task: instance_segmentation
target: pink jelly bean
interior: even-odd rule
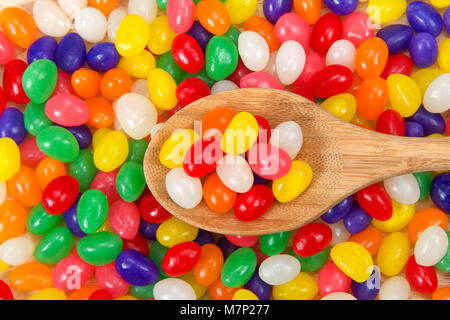
[[[351,278],[349,277],[338,268],[333,261],[329,261],[324,265],[319,274],[318,279],[318,284],[320,293],[324,296],[336,292],[346,292],[349,290],[351,283]]]
[[[166,12],[168,20],[169,25],[174,32],[178,34],[183,34],[187,32],[193,24],[195,17],[195,10],[194,12],[195,5],[193,0],[168,0]]]
[[[301,74],[298,79],[294,82],[293,86],[303,86],[307,87],[312,88],[314,79],[317,74],[326,67],[325,57],[316,52],[312,51],[307,54],[304,68]]]
[[[73,88],[71,81],[71,75],[61,70],[58,70],[58,74],[56,86],[53,92],[52,96],[55,96],[61,94],[67,94],[76,95],[76,93],[74,89]]]
[[[282,43],[286,41],[291,40],[298,41],[303,47],[306,53],[308,50],[310,41],[311,33],[311,28],[309,24],[301,17],[295,13],[287,13],[281,16],[277,21],[275,25],[275,34],[278,40]]]
[[[38,165],[41,160],[46,156],[38,147],[36,141],[36,137],[32,137],[24,141],[19,148],[21,157],[22,164],[29,166],[34,166]]]
[[[140,215],[138,207],[133,203],[128,203],[121,199],[118,199],[111,204],[109,211],[109,220],[112,228],[121,238],[131,240],[135,237],[138,231],[140,219]]]
[[[251,247],[255,245],[258,242],[259,238],[258,236],[243,236],[229,235],[225,235],[225,236],[229,241],[237,246],[242,247]]]
[[[265,179],[273,180],[280,178],[290,171],[292,162],[291,158],[287,152],[282,149],[272,145],[264,143],[253,144],[248,153],[248,162],[251,168],[256,174]]]
[[[15,48],[11,41],[8,39],[4,33],[0,31],[0,64],[5,64],[9,62],[10,60],[14,59],[15,53]]]
[[[53,274],[53,286],[58,289],[65,291],[71,291],[77,289],[79,289],[85,285],[92,276],[94,271],[94,267],[82,260],[76,252],[74,252],[68,256],[57,263],[54,269]]]
[[[347,17],[343,23],[343,39],[348,40],[353,43],[356,49],[365,39],[374,37],[374,31],[373,26],[369,17],[366,12],[359,11],[355,11]]]
[[[107,198],[109,203],[113,203],[115,201],[120,198],[120,196],[117,191],[116,184],[116,178],[119,170],[113,170],[115,171],[107,172],[99,171],[93,180],[90,187],[92,189],[96,189],[101,191],[105,194]]]
[[[99,287],[108,291],[114,297],[120,297],[124,295],[128,292],[130,285],[124,280],[120,277],[116,270],[114,261],[110,263],[105,265],[95,267],[95,278]]]
[[[259,72],[253,72],[246,75],[241,78],[240,85],[241,88],[270,88],[282,90],[284,89],[282,85],[270,74],[266,72],[261,71]]]
[[[87,122],[89,118],[89,110],[87,106],[84,101],[77,97],[69,94],[60,94],[55,96],[48,100],[45,106],[45,113],[49,119],[58,124],[64,126],[79,126]]]

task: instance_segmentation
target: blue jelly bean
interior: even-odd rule
[[[263,4],[263,8],[264,14],[268,21],[269,21],[273,24],[275,24],[278,19],[284,14],[289,12],[292,10],[293,2],[292,0],[264,0]]]
[[[205,245],[206,244],[215,244],[215,241],[213,235],[208,231],[200,229],[197,235],[197,237],[193,240],[201,246]]]
[[[138,231],[142,236],[148,239],[152,240],[156,240],[156,232],[160,224],[153,224],[148,222],[143,219],[141,219]]]
[[[425,136],[423,127],[420,123],[411,121],[412,122],[406,122],[405,125],[405,136],[408,137],[423,137]]]
[[[446,172],[435,177],[432,182],[430,192],[431,198],[434,204],[439,208],[448,214],[450,214],[450,172]]]
[[[443,22],[445,30],[450,34],[450,6],[444,13],[443,18]]]
[[[71,207],[71,208],[64,213],[64,219],[66,224],[68,228],[71,232],[74,235],[78,237],[82,237],[86,235],[81,229],[78,222],[77,213],[77,208],[79,200],[81,196],[80,194],[77,199]]]
[[[27,133],[24,123],[24,118],[23,113],[19,110],[15,108],[8,108],[4,110],[0,117],[0,138],[7,137],[11,138],[15,141],[17,145],[20,145],[26,137]]]
[[[90,49],[87,55],[87,63],[90,68],[98,72],[105,72],[116,67],[120,60],[120,56],[116,49],[115,44],[108,42],[103,42],[105,43],[100,43],[96,45]]]
[[[89,128],[85,125],[80,125],[82,126],[69,127],[65,127],[67,130],[73,134],[77,141],[80,149],[88,148],[91,144],[92,140],[92,134]]]
[[[412,117],[407,118],[407,121],[411,121],[419,123],[423,127],[424,135],[428,136],[428,135],[436,133],[442,134],[445,132],[446,126],[445,121],[443,117],[440,113],[431,113],[421,106]]]
[[[373,218],[363,210],[358,204],[354,204],[347,215],[343,218],[343,222],[345,227],[349,233],[354,234],[359,233],[365,230],[370,224]]]
[[[159,277],[159,270],[156,264],[147,256],[138,251],[133,249],[129,249],[121,252],[117,257],[115,261],[115,266],[116,270],[120,277],[130,284],[136,286],[144,286],[149,285],[157,281]]]
[[[419,33],[422,32],[427,32],[436,37],[442,32],[443,26],[443,21],[439,12],[431,5],[427,3],[420,1],[416,1],[409,4],[406,11],[406,15],[409,23],[414,30]]]
[[[414,30],[410,26],[399,24],[394,24],[384,28],[379,31],[376,36],[384,40],[387,45],[389,49],[389,54],[392,55],[403,51],[409,48],[409,44],[414,34]]]
[[[259,276],[258,272],[258,268],[257,268],[248,282],[245,284],[245,288],[251,291],[261,300],[269,300],[272,295],[272,293],[273,287],[262,280]]]
[[[434,64],[438,56],[439,49],[438,44],[435,38],[429,33],[425,32],[421,32],[414,35],[410,42],[409,47],[410,56],[412,60],[415,65],[421,68],[425,68],[430,66]]]
[[[27,58],[28,64],[30,64],[37,60],[44,59],[51,60],[55,62],[56,58],[56,50],[58,45],[57,40],[50,36],[44,36],[35,41],[28,49]]]
[[[202,50],[204,53],[206,50],[206,48],[209,41],[213,35],[202,26],[199,21],[195,21],[192,26],[187,33],[189,35],[196,39]]]
[[[381,283],[381,275],[378,267],[374,265],[374,269],[370,277],[365,281],[361,283],[352,280],[351,285],[353,295],[359,300],[374,300],[378,296],[379,290]]]
[[[229,241],[226,237],[221,237],[216,244],[222,252],[225,261],[228,257],[228,256],[236,250],[240,248],[239,247]]]
[[[269,181],[270,180],[267,180],[261,177],[255,173],[253,171],[254,180],[253,184],[256,185],[267,185]]]
[[[332,224],[337,222],[344,218],[349,212],[352,207],[353,201],[353,196],[349,196],[349,197],[345,199],[329,210],[321,216],[321,219],[325,222],[329,224]]]
[[[358,5],[358,0],[324,0],[325,5],[333,12],[339,15],[347,15],[355,11]]]
[[[76,33],[69,33],[61,39],[56,51],[56,63],[60,69],[67,73],[72,73],[81,68],[85,64],[86,60],[86,47],[84,42],[82,38]]]

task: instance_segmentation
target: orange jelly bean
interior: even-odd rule
[[[432,295],[432,300],[450,300],[450,286],[445,286],[447,287],[441,287],[436,290],[435,291]]]
[[[356,96],[357,104],[357,108],[362,117],[368,120],[373,120],[377,119],[382,112],[387,103],[389,96],[389,90],[388,85],[385,79],[378,77],[365,80],[361,83],[357,91]]]
[[[96,96],[99,94],[100,90],[101,75],[97,72],[93,70],[85,68],[81,68],[73,73],[71,80],[72,86],[78,96],[85,99],[91,98]]]
[[[10,7],[2,10],[0,14],[0,25],[3,31],[8,38],[17,46],[23,48],[27,48],[36,40],[37,32],[37,27],[32,16],[27,12],[20,8],[14,7]]]
[[[220,249],[217,245],[213,244],[206,244],[201,247],[201,255],[200,259],[197,263],[194,268],[194,276],[197,283],[202,286],[209,286],[217,280],[220,276],[222,267],[224,262],[223,255]]]
[[[203,186],[203,197],[208,207],[212,210],[216,212],[223,213],[227,212],[233,208],[237,197],[237,193],[226,186],[220,179],[216,172],[208,177]]]
[[[374,227],[370,226],[360,233],[354,234],[350,237],[349,241],[355,242],[361,245],[367,249],[372,256],[377,252],[383,240],[383,236],[381,231]]]
[[[116,7],[118,2],[118,0],[88,0],[88,5],[97,9],[101,12],[106,16],[110,14]]]
[[[230,20],[230,16],[225,5],[221,1],[217,0],[202,0],[196,5],[195,9],[195,13],[200,23],[204,28],[210,32],[215,35],[221,35],[226,33],[230,27],[231,23]]]
[[[68,298],[68,300],[88,300],[89,296],[94,292],[100,289],[98,286],[90,285],[88,285],[73,291]]]
[[[111,103],[107,100],[103,98],[99,97],[94,97],[96,98],[91,98],[85,101],[89,111],[89,119],[86,124],[96,128],[106,128],[110,126],[114,123],[114,111]]]
[[[382,73],[386,65],[389,55],[389,50],[387,45],[382,39],[377,37],[373,37],[368,39],[361,43],[361,44],[356,51],[355,58],[355,64],[356,70],[359,75],[362,79],[366,79],[375,77],[379,77]]]
[[[269,47],[270,52],[276,51],[280,47],[280,43],[275,34],[274,26],[270,22],[264,18],[256,16],[251,16],[245,23],[243,28],[247,31],[253,31],[261,35],[266,41]]]
[[[67,175],[67,170],[64,163],[49,157],[46,157],[41,160],[36,168],[35,173],[36,178],[41,190],[44,190],[48,183],[49,183],[56,178],[62,176]]]
[[[132,80],[128,73],[121,69],[117,68],[113,68],[104,74],[101,80],[100,86],[101,94],[107,99],[111,100],[115,100],[124,94],[130,92],[132,87]]]
[[[5,200],[0,206],[0,244],[9,239],[15,237],[17,237],[23,234],[26,228],[27,212],[23,206],[17,201],[13,200]]]
[[[230,288],[224,285],[219,276],[218,279],[213,283],[209,286],[209,290],[208,291],[210,296],[212,300],[232,300],[232,298],[234,294],[237,290],[241,289],[241,287],[237,288]]]
[[[426,230],[429,227],[435,225],[440,227],[446,230],[448,223],[448,218],[446,214],[442,211],[436,208],[427,208],[419,211],[414,215],[410,222],[408,226],[408,237],[411,243],[415,244],[422,232]]]
[[[40,202],[42,194],[34,172],[30,167],[21,164],[19,171],[7,182],[9,194],[16,200],[26,207],[30,207],[34,206]]]
[[[294,0],[293,3],[293,7],[297,14],[303,18],[307,21],[307,23],[312,25],[316,23],[320,17],[321,13],[322,4],[322,0]]]
[[[233,110],[228,108],[223,107],[219,107],[212,110],[206,114],[202,120],[202,129],[203,135],[207,134],[207,131],[211,129],[216,129],[224,133],[232,119],[237,113]]]
[[[52,287],[52,272],[50,268],[46,265],[39,262],[34,261],[20,265],[13,270],[10,275],[10,284],[12,288],[16,290],[29,292],[43,289]]]

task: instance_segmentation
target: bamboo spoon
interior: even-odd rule
[[[269,89],[238,89],[209,96],[194,102],[179,111],[166,122],[149,144],[144,160],[144,170],[147,183],[152,193],[162,206],[179,219],[202,229],[224,234],[243,235],[267,234],[295,229],[315,219],[348,196],[367,186],[391,177],[412,172],[450,170],[450,138],[408,138],[382,134],[361,128],[337,118],[320,107],[298,95],[285,91]],[[238,112],[245,111],[266,117],[272,128],[284,121],[294,120],[301,126],[304,137],[303,147],[296,159],[303,160],[310,164],[314,174],[312,182],[308,189],[297,198],[289,203],[275,203],[265,215],[251,222],[240,222],[232,212],[221,214],[210,210],[203,200],[196,208],[187,210],[174,203],[167,194],[165,184],[165,177],[169,170],[159,162],[159,152],[163,143],[175,129],[193,128],[194,121],[201,120],[206,113],[217,107],[229,107]]]

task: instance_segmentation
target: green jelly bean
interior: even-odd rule
[[[52,61],[47,59],[42,59],[34,62],[28,66],[24,73],[22,78],[22,82],[23,88],[26,94],[32,102],[39,104],[43,104],[49,99],[53,92],[56,86],[58,72],[56,64]]]
[[[43,235],[55,228],[62,219],[64,215],[52,215],[46,212],[43,208],[41,203],[39,203],[33,207],[29,214],[27,218],[26,226],[28,231],[32,234],[37,235]]]
[[[142,193],[146,185],[142,164],[132,161],[130,162],[126,162],[121,168],[117,176],[116,181],[116,188],[119,194],[123,200],[128,202],[132,202],[138,199]]]
[[[167,5],[168,0],[156,0],[156,2],[158,6],[161,10],[166,11]]]
[[[160,276],[156,282],[152,284],[144,286],[130,286],[130,294],[139,299],[151,299],[154,297],[153,294],[153,289],[155,285],[158,281],[162,280],[165,278]]]
[[[291,248],[288,253],[296,258],[300,261],[301,267],[301,271],[304,272],[313,272],[317,270],[318,270],[324,266],[328,259],[330,250],[330,247],[326,247],[325,249],[314,255],[307,257],[302,257],[298,256]]]
[[[43,153],[52,158],[59,161],[64,162],[72,162],[78,157],[79,153],[79,146],[77,141],[73,134],[66,129],[62,127],[56,126],[50,126],[43,129],[37,136],[37,144],[39,148]]]
[[[259,245],[261,250],[264,254],[269,256],[279,254],[285,250],[289,240],[289,232],[279,232],[281,233],[276,233],[264,235],[260,236]]]
[[[178,84],[182,81],[184,76],[188,74],[178,66],[173,57],[171,51],[168,52],[163,54],[159,56],[156,60],[156,68],[160,68],[164,70],[170,74],[177,84]]]
[[[206,57],[205,61],[206,70],[208,77],[216,81],[225,79],[232,74],[235,70],[237,66],[238,60],[238,51],[236,46],[232,40],[228,37],[223,35],[217,37],[217,35],[212,37],[208,43],[206,51]]]
[[[98,170],[95,165],[93,158],[93,154],[88,150],[82,149],[77,157],[74,161],[70,163],[68,167],[69,175],[77,179],[80,185],[80,191],[84,192],[89,188],[93,180],[98,172]]]
[[[431,172],[419,172],[417,173],[413,173],[413,174],[417,181],[419,186],[420,192],[420,196],[419,201],[421,201],[425,200],[428,196],[430,192],[431,184],[433,177]]]
[[[441,260],[435,265],[436,269],[440,270],[441,272],[448,273],[450,272],[450,231],[447,231],[447,235],[449,244],[447,252]]]
[[[119,254],[122,250],[123,244],[122,240],[117,234],[110,232],[102,231],[85,236],[81,238],[77,245],[77,252],[82,259],[89,264],[97,266],[107,264],[114,261]]]
[[[133,139],[129,141],[129,152],[128,157],[126,161],[134,161],[141,164],[143,163],[145,153],[147,149],[149,143],[145,140],[133,140]]]
[[[157,241],[154,241],[150,246],[149,250],[149,254],[150,258],[157,266],[160,272],[160,277],[164,278],[168,278],[169,277],[162,269],[162,260],[169,248],[166,247],[162,245]]]
[[[102,191],[95,189],[91,189],[83,193],[77,205],[77,219],[81,230],[88,234],[96,232],[103,225],[106,220],[108,216],[108,210],[109,210],[107,197]]]
[[[35,250],[34,255],[35,259],[39,262],[47,264],[55,264],[63,259],[68,256],[74,246],[74,238],[72,234],[68,228],[64,226],[60,226],[54,228],[43,237],[37,246]]]
[[[234,26],[230,26],[230,27],[226,33],[225,32],[225,36],[227,36],[232,40],[236,47],[238,47],[238,39],[241,32],[235,27]]]
[[[28,133],[34,136],[38,135],[43,129],[52,125],[53,123],[45,114],[45,104],[37,104],[30,102],[27,106],[24,112],[24,125]]]
[[[223,266],[221,273],[221,279],[224,285],[231,288],[237,288],[242,286],[246,284],[249,280],[253,274],[256,268],[257,264],[257,258],[255,252],[250,248],[243,247],[236,250],[227,258]]]

